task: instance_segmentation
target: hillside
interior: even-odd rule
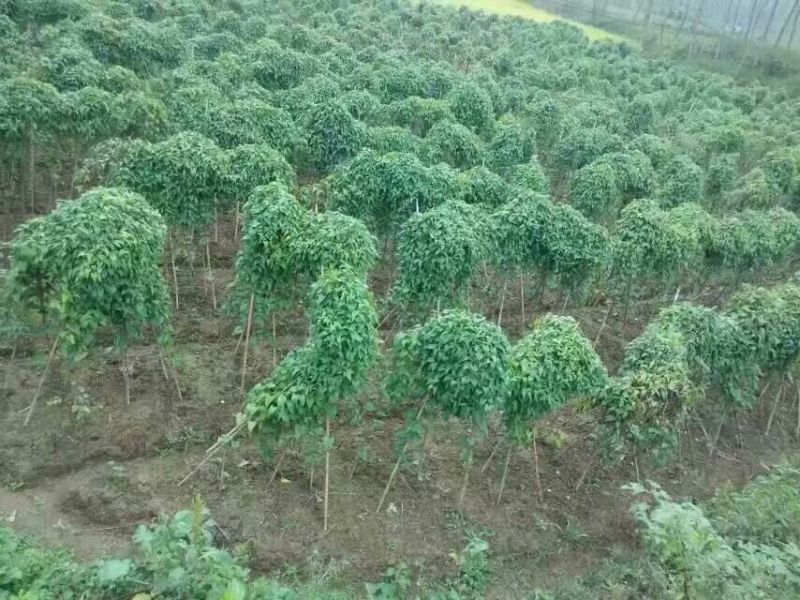
[[[800,598],[797,452],[800,436],[800,101],[784,84],[726,77],[685,61],[654,57],[543,13],[512,3],[493,3],[494,13],[396,0],[14,0],[0,3],[0,270],[0,598],[168,600],[378,599],[775,599]]]

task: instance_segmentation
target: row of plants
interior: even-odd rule
[[[655,448],[658,455],[671,456],[680,442],[680,433],[698,403],[710,401],[718,403],[719,424],[714,436],[707,435],[708,450],[713,454],[722,427],[727,417],[734,416],[738,425],[738,412],[752,409],[760,398],[759,382],[775,383],[776,393],[764,434],[769,434],[776,411],[793,376],[800,354],[797,332],[800,327],[800,289],[796,275],[792,281],[769,288],[745,285],[731,298],[722,310],[685,303],[678,303],[662,310],[641,335],[627,346],[620,370],[596,400],[603,410],[606,439],[619,449],[625,444]]]
[[[745,287],[724,311],[678,303],[661,313],[627,349],[619,376],[606,383],[603,364],[571,318],[551,316],[540,319],[512,350],[502,330],[482,317],[462,310],[440,312],[439,303],[463,288],[473,268],[488,256],[485,248],[499,246],[497,266],[535,267],[569,275],[566,265],[580,264],[580,247],[570,241],[581,228],[558,224],[557,215],[578,214],[568,207],[551,204],[543,195],[510,202],[489,218],[473,205],[452,202],[413,216],[400,228],[400,276],[394,293],[437,302],[435,317],[395,338],[394,367],[390,389],[401,389],[406,399],[418,396],[420,417],[429,399],[445,418],[461,418],[471,423],[478,438],[492,409],[503,409],[509,436],[517,445],[532,436],[530,422],[579,395],[596,397],[613,440],[664,448],[675,447],[675,434],[697,396],[713,389],[727,407],[752,407],[759,375],[774,374],[782,382],[796,363],[799,300],[796,281],[771,289]],[[326,499],[331,439],[330,428],[340,403],[359,394],[377,355],[377,311],[365,277],[377,258],[376,241],[361,221],[334,211],[315,213],[304,209],[279,181],[257,188],[244,207],[245,226],[233,287],[233,304],[246,308],[241,388],[243,392],[253,318],[262,318],[307,296],[310,340],[286,356],[266,381],[249,391],[247,409],[236,429],[258,430],[285,447],[285,439],[298,441],[325,425]],[[9,303],[21,318],[38,312],[42,321],[56,321],[50,358],[24,422],[29,421],[57,347],[68,357],[80,359],[100,332],[111,330],[120,353],[128,400],[131,396],[125,350],[149,328],[156,334],[166,375],[170,333],[166,290],[160,269],[166,227],[163,218],[139,195],[125,189],[96,189],[23,226],[12,244],[12,266],[7,282]],[[667,256],[679,252],[657,228],[668,212],[640,200],[624,209],[632,214],[629,238],[612,241],[611,248],[628,247],[632,259],[655,262],[640,239],[649,237]],[[475,438],[464,440],[465,477],[459,507],[466,491]],[[700,208],[684,220],[702,232]],[[774,219],[773,227],[796,227],[789,219]],[[596,244],[589,243],[585,255],[598,261]],[[396,473],[408,442],[400,449]],[[626,274],[641,272],[629,265]]]
[[[146,8],[110,1],[94,5],[76,1],[13,0],[2,7],[3,45],[9,59],[0,73],[0,140],[4,147],[4,181],[15,199],[25,183],[33,199],[35,184],[56,173],[56,188],[70,187],[74,168],[96,143],[115,138],[141,138],[155,143],[185,130],[201,134],[227,150],[245,144],[266,144],[276,149],[304,175],[327,174],[365,148],[410,152],[432,166],[443,162],[461,170],[483,165],[500,174],[538,158],[559,194],[602,219],[612,215],[626,198],[656,195],[666,205],[704,200],[721,210],[797,201],[796,108],[783,89],[734,85],[724,77],[693,72],[667,61],[646,60],[623,45],[589,44],[577,30],[563,25],[546,26],[429,6],[387,2],[374,6],[357,2],[259,4],[246,2],[152,3]]]

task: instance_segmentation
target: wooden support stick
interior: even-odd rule
[[[47,375],[49,371],[56,352],[60,336],[60,332],[58,333],[54,341],[44,370],[39,381],[32,403],[27,409],[27,413],[24,422],[24,426],[28,425],[35,408],[37,402],[39,398]]]
[[[248,354],[254,307],[254,294],[251,292],[249,303],[247,322],[246,327],[242,366],[241,373],[240,391],[243,395],[245,388],[245,382],[247,367],[247,362]]]

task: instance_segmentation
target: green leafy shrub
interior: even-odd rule
[[[453,116],[461,124],[476,132],[483,132],[490,129],[494,121],[494,111],[491,98],[485,91],[473,83],[465,82],[454,87],[448,94],[446,98]]]
[[[363,145],[366,133],[366,126],[351,116],[346,107],[339,102],[332,100],[316,106],[309,111],[304,122],[304,129],[309,165],[321,172],[327,172],[340,163],[356,155]]]
[[[50,214],[27,222],[19,228],[11,246],[11,267],[8,278],[13,300],[18,305],[38,312],[57,321],[62,348],[82,354],[90,344],[100,329],[111,326],[123,346],[140,337],[146,326],[151,326],[163,336],[169,333],[169,301],[160,266],[166,229],[163,219],[139,195],[123,189],[97,188],[75,200],[63,202]]]
[[[488,234],[485,215],[477,208],[458,202],[448,202],[426,212],[413,215],[401,227],[397,243],[399,276],[392,292],[393,299],[404,305],[410,304],[422,309],[429,309],[442,300],[447,307],[460,297],[479,263],[487,256]]]
[[[600,161],[589,164],[577,171],[570,183],[570,198],[571,204],[589,218],[604,220],[614,216],[621,204],[622,196],[618,183],[616,172],[611,165]]]
[[[457,169],[467,169],[477,166],[483,159],[484,149],[479,137],[465,127],[453,121],[445,120],[434,125],[428,133],[423,143],[422,153],[429,164],[443,162]]]
[[[455,173],[445,166],[426,167],[415,155],[403,153],[389,153],[381,156],[371,151],[363,151],[348,165],[333,177],[330,208],[364,220],[382,236],[391,235],[408,217],[417,212],[423,212],[447,201],[457,199],[458,185]]]
[[[689,202],[697,203],[701,200],[703,189],[703,170],[687,156],[682,155],[674,158],[667,163],[659,170],[657,186],[659,199],[663,206],[672,207],[682,203]]]

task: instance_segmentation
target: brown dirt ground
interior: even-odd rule
[[[176,483],[200,462],[208,445],[231,426],[241,401],[230,321],[210,314],[199,267],[193,280],[187,270],[182,283],[182,305],[176,327],[183,401],[178,399],[173,384],[163,378],[155,346],[142,344],[129,353],[134,368],[131,404],[126,404],[118,361],[101,347],[79,365],[58,364],[53,370],[29,427],[21,423],[42,369],[43,343],[24,342],[13,363],[3,348],[3,367],[9,375],[0,421],[0,516],[16,529],[71,548],[85,559],[131,552],[130,535],[137,524],[188,506],[195,495],[201,495],[219,523],[225,545],[249,544],[254,571],[282,577],[297,570],[306,575],[322,560],[332,583],[363,595],[363,581],[377,581],[386,568],[401,561],[412,567],[418,582],[433,581],[455,573],[451,553],[460,550],[470,532],[489,537],[494,573],[491,598],[521,598],[523,593],[580,575],[617,550],[636,548],[635,528],[628,514],[630,497],[619,487],[636,477],[631,458],[612,466],[598,458],[591,414],[568,409],[547,420],[538,452],[545,500],[539,503],[534,485],[532,452],[519,452],[513,457],[502,504],[497,508],[495,501],[505,450],[501,449],[482,473],[481,469],[497,438],[494,434],[478,448],[463,515],[454,510],[463,472],[457,457],[460,423],[433,423],[425,447],[425,469],[418,473],[411,468],[398,478],[381,515],[374,510],[393,461],[392,434],[402,423],[397,411],[368,436],[373,459],[360,465],[350,478],[358,447],[355,427],[335,422],[332,465],[331,530],[322,533],[321,475],[309,488],[309,473],[298,458],[289,456],[274,484],[268,485],[273,465],[264,463],[253,443],[246,441],[209,461],[181,488]],[[774,397],[768,395],[757,409],[740,419],[742,448],[732,423],[724,427],[718,453],[709,458],[699,420],[684,432],[680,461],[659,470],[643,462],[641,477],[656,480],[676,496],[703,499],[724,483],[741,485],[799,443],[791,437],[796,421],[795,402],[783,401],[768,439],[762,431]],[[625,342],[641,332],[654,308],[641,304],[624,327],[613,310],[599,350],[611,371],[618,365]],[[299,312],[279,321],[278,356],[303,342],[306,324]],[[259,340],[251,356],[248,380],[250,385],[268,373],[272,365],[271,339]],[[607,310],[602,306],[566,310],[579,320],[592,340]],[[508,291],[504,312],[510,337],[519,336],[519,294]],[[499,288],[488,295],[475,292],[473,306],[492,316],[499,309]],[[219,291],[229,279],[227,249],[216,247],[215,276]],[[92,412],[80,421],[72,410],[83,389]],[[718,423],[712,406],[701,422],[710,433]],[[551,309],[559,300],[546,295],[537,313]],[[375,287],[386,290],[390,278],[379,272]],[[377,400],[377,384],[368,395]]]

